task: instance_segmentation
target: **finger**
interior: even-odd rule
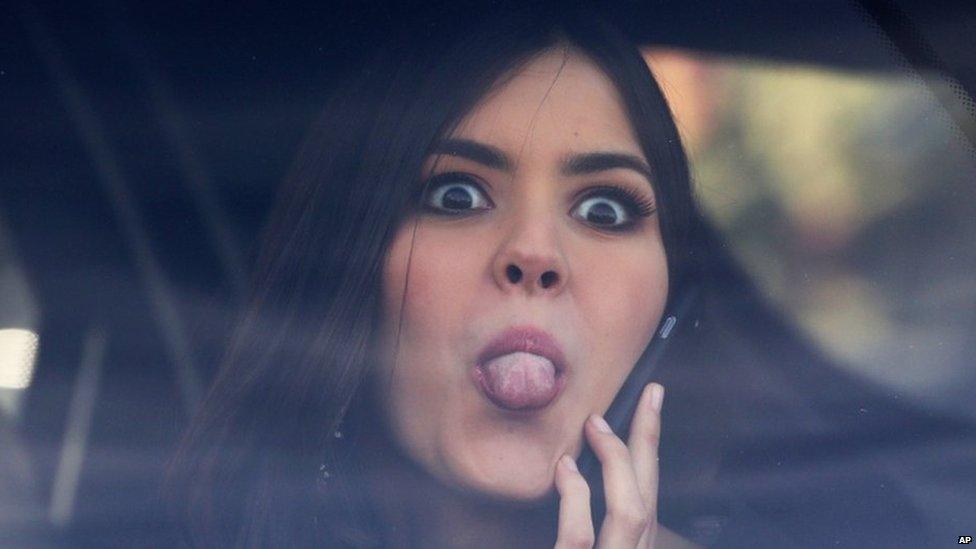
[[[596,545],[602,548],[635,547],[648,523],[646,509],[638,489],[629,449],[609,428],[603,419],[594,414],[586,423],[585,431],[592,449],[601,462],[607,512]]]
[[[652,548],[655,546],[657,538],[657,528],[649,528],[651,527],[645,529],[636,547],[643,549],[648,548]]]
[[[661,430],[660,407],[663,402],[664,388],[656,383],[650,383],[644,388],[632,422],[628,442],[639,490],[651,517],[656,517],[659,471],[659,443]]]
[[[558,528],[555,549],[574,549],[581,548],[592,549],[594,542],[594,531],[590,507],[590,489],[584,478],[579,472],[574,461],[570,456],[566,455],[557,462],[555,480],[556,487],[560,497],[558,519]]]

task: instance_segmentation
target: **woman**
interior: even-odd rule
[[[742,546],[760,544],[880,541],[875,532],[904,542],[918,533],[910,507],[890,488],[868,480],[847,499],[845,481],[808,486],[767,473],[805,466],[813,448],[843,445],[850,410],[864,406],[867,394],[839,375],[768,311],[696,211],[685,156],[666,102],[636,48],[610,27],[582,11],[498,10],[494,15],[453,13],[395,40],[363,70],[343,75],[282,190],[261,256],[252,298],[209,397],[183,445],[176,480],[191,543],[203,546],[387,546],[662,547],[714,542]],[[644,391],[629,435],[601,431],[600,418],[657,329],[668,301],[690,284],[705,290],[696,330],[671,346],[654,383]],[[592,523],[588,485],[573,464],[585,441],[600,459],[606,491],[606,521]]]

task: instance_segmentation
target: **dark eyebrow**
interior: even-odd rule
[[[608,152],[597,152],[572,155],[564,162],[562,169],[563,174],[568,176],[589,174],[612,169],[629,169],[637,172],[646,177],[649,181],[653,180],[650,168],[643,160],[632,154]]]
[[[632,154],[611,152],[592,152],[572,155],[565,160],[561,170],[564,175],[571,176],[590,174],[613,169],[630,169],[644,176],[650,181],[652,177],[650,167],[640,158]],[[502,151],[492,146],[467,139],[450,138],[441,140],[434,146],[432,154],[443,154],[465,158],[496,170],[512,171],[512,162]]]
[[[433,148],[432,154],[443,154],[465,158],[497,170],[511,171],[512,164],[510,160],[503,152],[496,148],[488,145],[465,139],[456,139],[452,138],[439,141]]]

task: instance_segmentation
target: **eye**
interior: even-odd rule
[[[460,173],[450,172],[433,176],[427,183],[428,193],[423,204],[430,210],[447,215],[458,215],[471,210],[481,210],[488,209],[492,206],[474,177]]]
[[[577,212],[574,216],[602,229],[614,231],[623,231],[635,228],[641,218],[649,217],[657,210],[653,202],[648,200],[632,189],[613,186],[601,186],[592,189],[576,208]]]

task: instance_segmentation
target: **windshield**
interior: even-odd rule
[[[630,72],[608,70],[612,46],[504,45],[482,71],[429,47],[435,30],[465,42],[452,17],[478,26],[466,7],[413,9],[381,3],[287,10],[253,6],[230,9],[80,3],[58,7],[22,2],[10,22],[0,70],[5,158],[0,198],[0,544],[43,546],[168,545],[185,533],[166,496],[170,476],[190,457],[193,437],[209,432],[240,453],[213,467],[246,477],[282,455],[327,480],[343,467],[328,461],[338,439],[402,457],[445,502],[463,492],[525,502],[559,533],[557,457],[587,449],[582,412],[606,412],[644,350],[668,322],[679,328],[650,377],[666,390],[660,426],[660,489],[655,518],[669,540],[706,546],[857,545],[899,519],[918,526],[914,541],[936,547],[976,536],[976,369],[976,108],[976,13],[971,7],[901,2],[691,3],[605,7],[601,11],[637,49],[665,98],[681,143],[666,140],[667,123],[642,124],[634,109],[651,105],[652,91],[624,93]],[[703,298],[686,334],[673,307],[687,279],[701,283]],[[457,92],[442,89],[450,74],[429,60],[456,63]],[[642,228],[628,233],[593,228],[623,218]],[[422,168],[417,189],[396,168],[415,163]],[[453,377],[445,364],[467,360],[479,367]],[[420,158],[410,152],[426,139],[440,147]],[[388,358],[404,377],[355,365],[385,365]],[[519,422],[491,423],[496,415],[519,410]],[[367,428],[343,430],[346,410]],[[448,518],[479,524],[459,506]],[[325,327],[341,317],[349,331]],[[405,205],[423,198],[423,214]],[[895,510],[870,512],[877,501]]]

